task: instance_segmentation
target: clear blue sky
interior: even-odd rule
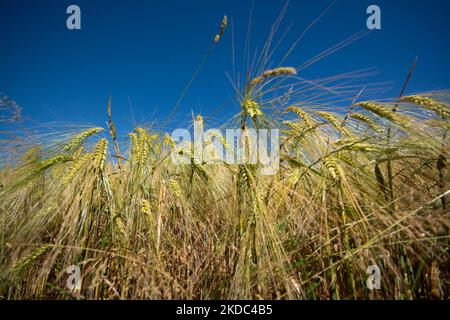
[[[113,114],[121,134],[132,127],[131,102],[136,122],[153,119],[160,120],[168,115],[183,88],[206,52],[224,14],[234,21],[234,31],[237,57],[242,56],[252,0],[154,0],[150,1],[138,0],[0,0],[0,91],[12,98],[22,107],[25,115],[38,122],[46,122],[59,120],[90,123],[104,126],[106,118],[106,105],[109,94],[113,95]],[[312,79],[374,66],[379,74],[370,78],[369,82],[392,81],[393,89],[386,93],[387,98],[397,96],[414,56],[419,56],[419,63],[408,91],[425,91],[450,87],[449,41],[450,37],[450,0],[340,0],[306,36],[285,64],[297,66],[322,51],[364,29],[366,24],[366,7],[371,4],[380,5],[382,13],[382,30],[374,32],[303,71],[302,77]],[[207,115],[231,97],[234,91],[225,74],[232,71],[231,32],[230,27],[215,48],[177,112],[176,119],[189,119],[191,110]],[[290,0],[288,11],[281,26],[281,33],[292,23],[285,41],[286,47],[333,1],[329,0]],[[274,0],[256,1],[253,13],[252,48],[261,47],[284,2]],[[82,30],[70,32],[66,27],[66,7],[71,4],[79,4],[82,14]],[[226,118],[237,112],[236,106],[230,105],[214,116]]]

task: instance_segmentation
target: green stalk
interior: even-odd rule
[[[392,163],[390,159],[386,162],[387,167],[388,185],[388,191],[390,199],[390,212],[392,215],[395,211],[395,196],[393,182]],[[398,104],[405,91],[408,84],[410,80],[414,70],[417,63],[418,58],[416,57],[413,62],[398,98],[397,97],[397,102],[394,106],[392,110],[393,113],[396,113],[398,108]],[[391,127],[389,127],[387,133],[387,146],[389,147],[391,140]]]

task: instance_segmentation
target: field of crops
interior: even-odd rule
[[[259,163],[197,163],[192,152],[184,151],[191,163],[179,164],[173,163],[172,152],[180,153],[170,133],[149,125],[136,128],[130,133],[127,142],[116,134],[113,109],[105,107],[106,127],[81,127],[65,131],[21,134],[13,140],[2,138],[0,177],[0,298],[11,299],[40,298],[63,299],[446,299],[450,296],[449,236],[450,220],[448,159],[450,120],[449,93],[445,91],[400,96],[380,101],[361,101],[356,97],[351,105],[337,109],[303,101],[295,86],[298,69],[288,66],[269,68],[263,57],[247,76],[235,97],[242,110],[218,129],[235,128],[242,130],[241,145],[249,144],[249,129],[280,129],[279,168],[275,174],[262,174]],[[367,284],[367,269],[374,265],[379,267],[380,289],[371,290]],[[67,285],[67,268],[75,265],[81,269],[81,279],[73,291]],[[192,120],[201,131],[214,127],[199,113]],[[225,21],[213,44],[219,41],[226,25]],[[221,140],[224,149],[235,148]]]

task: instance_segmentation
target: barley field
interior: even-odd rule
[[[261,174],[260,164],[196,163],[192,152],[184,154],[192,160],[187,164],[174,164],[171,157],[177,145],[163,125],[153,124],[133,128],[126,138],[116,134],[112,99],[104,107],[107,124],[103,127],[78,126],[47,132],[25,131],[17,135],[1,133],[0,200],[0,299],[446,299],[450,298],[449,230],[450,226],[449,193],[450,92],[442,91],[409,94],[407,89],[400,96],[363,102],[356,95],[350,105],[337,109],[302,101],[302,94],[309,88],[295,87],[299,70],[288,65],[269,67],[269,49],[263,48],[258,61],[245,72],[245,81],[236,86],[236,100],[242,109],[234,117],[222,123],[220,129],[280,129],[280,169],[273,175]],[[379,267],[381,289],[371,290],[367,284],[369,266]],[[82,270],[79,286],[69,290],[67,268],[76,265]],[[196,112],[192,117],[201,131],[218,126]],[[225,17],[211,46],[219,42],[227,27]],[[225,149],[234,147],[221,140]]]

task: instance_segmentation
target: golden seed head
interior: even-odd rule
[[[151,213],[151,209],[150,202],[148,200],[144,199],[142,199],[141,202],[141,209],[142,213],[147,214],[145,215],[150,215]]]
[[[288,179],[288,183],[291,185],[293,185],[297,184],[300,179],[301,176],[305,170],[302,168],[295,168],[292,173],[289,177]]]
[[[283,125],[284,124],[291,128],[293,131],[298,132],[302,131],[302,128],[299,123],[294,122],[286,120],[287,121],[283,121]]]
[[[251,81],[251,86],[253,87],[260,84],[265,80],[269,78],[284,75],[296,75],[297,73],[296,69],[292,67],[278,67],[280,68],[271,69],[266,71],[261,75],[255,78]]]
[[[39,146],[35,146],[31,148],[24,153],[21,159],[25,162],[31,162],[39,159],[40,157],[41,147]]]
[[[164,143],[167,147],[168,146],[173,149],[175,146],[175,144],[171,137],[167,132],[164,136]]]
[[[117,216],[114,217],[114,222],[117,232],[118,230],[118,234],[121,238],[125,238],[126,236],[126,228],[124,223],[121,217]]]
[[[203,118],[199,113],[196,117],[196,121],[199,122],[200,125],[203,125]]]
[[[148,131],[142,128],[136,128],[135,131],[139,136],[135,134],[129,134],[132,140],[132,155],[137,164],[142,165],[144,164],[148,157],[149,153],[152,143],[152,139],[149,135]]]
[[[75,176],[84,165],[89,164],[89,161],[93,158],[93,154],[91,153],[85,153],[87,154],[79,155],[80,156],[74,158],[74,161],[72,165],[68,170],[66,174],[63,178],[63,183],[67,184],[71,182]]]
[[[421,96],[415,95],[417,96],[413,96],[401,97],[400,101],[413,103],[436,113],[441,116],[441,117],[446,118],[450,117],[450,108],[446,104],[438,102],[429,97]]]
[[[367,102],[361,102],[355,105],[361,107],[379,116],[388,120],[394,120],[394,113],[390,111],[387,107],[375,102],[365,101]]]
[[[346,135],[350,135],[350,133],[346,128],[342,128],[341,126],[336,119],[331,113],[327,112],[317,112],[320,116],[324,118],[336,129],[341,131]]]
[[[291,106],[287,108],[286,107],[286,112],[293,112],[299,116],[305,123],[307,127],[311,130],[313,130],[315,125],[314,120],[304,111],[298,107],[296,106]]]
[[[257,119],[255,118],[263,114],[262,113],[262,112],[258,103],[253,100],[249,99],[245,99],[242,104],[242,108],[247,112],[252,119]]]
[[[213,43],[217,43],[220,39],[225,31],[225,30],[227,26],[228,21],[227,20],[227,16],[225,15],[221,23],[219,32],[216,35],[214,39]]]
[[[182,190],[178,182],[174,179],[170,179],[169,182],[169,186],[171,190],[178,198],[182,199]]]
[[[89,137],[99,132],[104,131],[104,128],[98,127],[96,128],[92,128],[84,131],[78,134],[72,138],[69,142],[63,149],[65,151],[70,151],[76,148],[81,144]]]
[[[333,179],[333,180],[338,181],[340,181],[342,176],[342,171],[339,164],[336,159],[327,158],[329,159],[325,159],[324,162],[325,166]]]
[[[358,113],[354,113],[349,116],[354,119],[364,123],[368,125],[371,129],[377,132],[381,131],[381,128],[370,118],[362,114]]]
[[[96,146],[95,149],[93,157],[93,164],[95,168],[103,169],[106,156],[107,152],[108,142],[105,138],[103,138],[98,141]]]

